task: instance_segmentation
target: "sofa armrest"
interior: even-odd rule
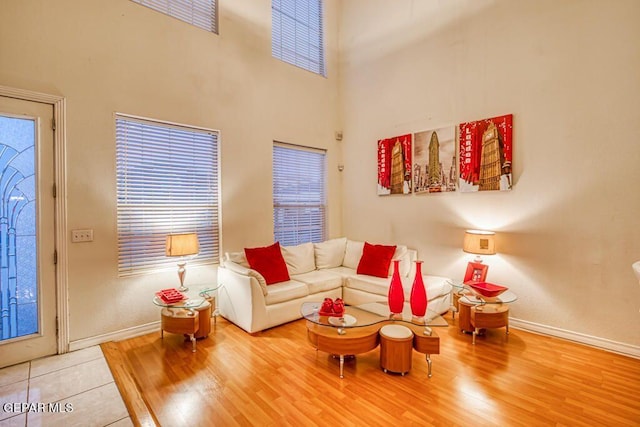
[[[224,267],[231,271],[240,275],[242,275],[255,278],[260,286],[263,296],[267,296],[267,286],[265,278],[257,271],[243,266],[234,262],[228,260],[224,262]]]
[[[218,290],[218,298],[217,302],[220,314],[228,320],[248,332],[253,333],[265,328],[264,326],[267,322],[266,300],[261,287],[255,275],[243,274],[237,272],[229,268],[225,265],[218,268],[218,282],[220,286]]]

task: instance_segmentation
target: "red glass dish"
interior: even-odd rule
[[[506,291],[509,288],[498,285],[486,282],[471,282],[467,284],[476,292],[483,296],[488,297],[496,297]]]

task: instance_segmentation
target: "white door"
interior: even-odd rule
[[[55,245],[54,166],[53,105],[22,100],[0,96],[0,338],[0,367],[6,366],[48,355],[57,353],[56,322]]]

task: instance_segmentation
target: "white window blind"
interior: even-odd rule
[[[217,0],[131,0],[137,3],[167,15],[178,19],[203,29],[214,33],[218,33],[217,22]]]
[[[279,143],[275,143],[273,152],[274,239],[282,245],[290,246],[308,242],[320,242],[325,239],[326,231],[325,159],[325,152],[321,150],[308,149]]]
[[[218,147],[218,132],[116,115],[117,214],[118,236],[118,263],[119,275],[123,276],[170,267],[175,268],[175,260],[165,256],[166,234],[197,232],[200,246],[200,253],[190,261],[189,265],[217,262],[219,256]]]
[[[323,33],[323,9],[322,0],[272,0],[272,56],[283,61],[297,66],[326,77],[325,69]]]

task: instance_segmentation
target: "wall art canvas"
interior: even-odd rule
[[[415,193],[435,193],[456,191],[458,176],[457,172],[455,126],[452,126],[414,133],[414,155],[413,178],[413,188]]]
[[[513,184],[512,179],[512,124],[513,114],[459,124],[459,188],[461,192],[470,192],[496,190],[510,190]]]
[[[412,133],[391,138],[378,140],[378,195],[401,194],[410,194],[412,191],[411,167],[412,163]]]

